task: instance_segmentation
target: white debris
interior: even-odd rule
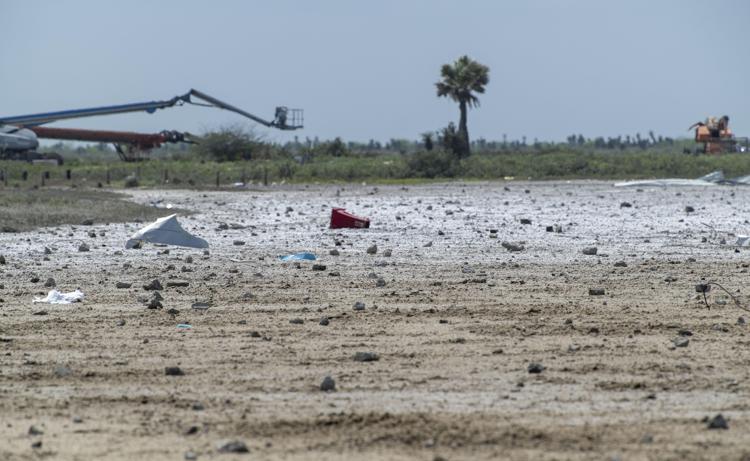
[[[739,246],[744,246],[742,247],[750,246],[750,236],[738,235],[737,234],[737,238],[736,245]]]
[[[206,240],[192,235],[183,229],[177,220],[177,214],[173,214],[159,219],[138,231],[126,243],[125,248],[129,249],[134,247],[141,241],[153,243],[172,245],[196,248],[206,248],[209,246]]]
[[[33,300],[34,303],[65,304],[69,304],[82,301],[84,297],[84,293],[78,289],[76,291],[67,293],[63,293],[57,290],[53,289],[48,294],[45,298],[41,298],[35,297]]]
[[[722,170],[717,170],[701,177],[697,179],[689,179],[675,178],[663,179],[641,180],[614,183],[614,187],[657,187],[680,186],[714,186],[725,180]]]

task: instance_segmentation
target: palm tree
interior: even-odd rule
[[[461,150],[456,153],[460,156],[468,156],[470,152],[470,147],[467,123],[467,108],[479,106],[479,100],[474,93],[483,94],[489,81],[489,68],[465,55],[457,59],[452,65],[444,64],[441,69],[442,81],[436,83],[438,97],[449,97],[459,104],[460,116],[458,134],[461,139]]]

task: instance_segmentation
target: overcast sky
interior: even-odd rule
[[[635,0],[619,1],[382,0],[108,1],[0,0],[0,117],[13,115],[169,98],[195,88],[270,120],[276,105],[304,108],[307,125],[298,136],[366,141],[399,138],[417,139],[420,133],[435,130],[459,118],[456,104],[434,94],[441,65],[465,53],[490,67],[490,82],[479,107],[468,114],[471,138],[501,139],[504,133],[511,139],[562,140],[572,132],[591,137],[654,132],[668,136],[687,136],[686,127],[709,115],[729,115],[736,135],[750,135],[750,69],[748,27],[750,23],[750,1]],[[59,126],[156,132],[164,129],[197,132],[244,120],[235,114],[206,108],[185,107],[156,112],[101,117],[53,124]],[[255,126],[269,140],[285,141],[293,135]]]

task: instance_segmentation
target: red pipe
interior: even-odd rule
[[[146,150],[159,147],[164,143],[168,141],[168,137],[163,133],[149,134],[130,132],[60,128],[54,128],[38,126],[26,127],[33,131],[39,138],[83,141],[113,143],[125,143],[133,145],[142,150]]]

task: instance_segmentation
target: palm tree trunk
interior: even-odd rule
[[[470,155],[470,147],[468,130],[467,121],[467,105],[466,101],[460,101],[459,107],[460,107],[459,135],[461,142],[461,149],[460,156],[462,157]]]

